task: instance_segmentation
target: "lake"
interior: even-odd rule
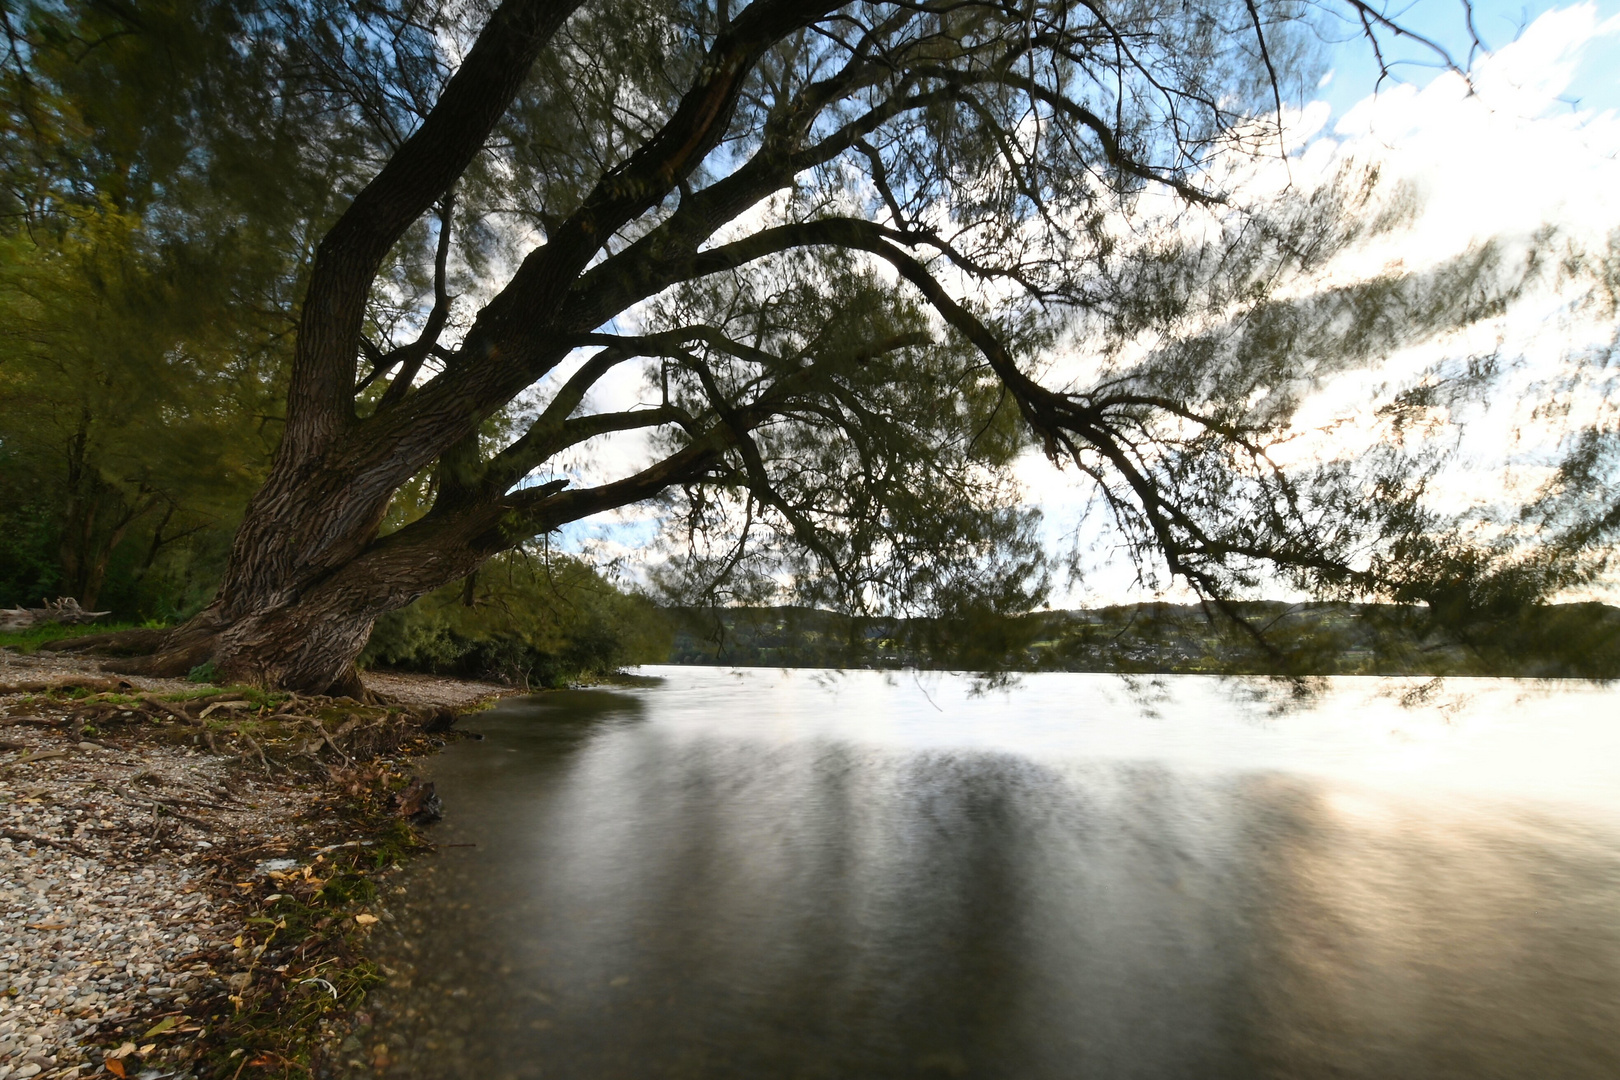
[[[649,685],[518,697],[462,722],[485,739],[456,743],[427,765],[447,808],[378,947],[397,975],[369,1004],[377,1022],[357,1058],[386,1043],[389,1076],[475,1078],[1199,1078],[1611,1078],[1620,1072],[1620,692],[1586,683],[1331,678],[1302,692],[1262,680],[1041,673],[1000,689],[940,674],[648,668]]]

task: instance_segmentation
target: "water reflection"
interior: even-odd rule
[[[1222,714],[1194,691],[1171,686],[1160,729],[1124,704],[1108,714],[1097,682],[1031,683],[962,719],[959,694],[897,707],[894,683],[756,677],[752,683],[675,672],[668,686],[630,694],[574,693],[503,706],[477,721],[487,740],[453,747],[435,771],[450,812],[439,838],[449,846],[425,864],[387,961],[405,973],[379,996],[378,1032],[395,1075],[429,1077],[1613,1077],[1620,1074],[1620,833],[1606,814],[1500,791],[1448,792],[1434,774],[1400,792],[1320,768],[1322,760],[1376,774],[1377,755],[1347,750],[1370,724],[1398,723],[1358,702],[1362,724],[1341,727],[1330,709],[1278,725],[1240,701]],[[1258,747],[1286,743],[1262,769],[1188,767],[1247,737]],[[1062,742],[1052,710],[1076,710],[1077,687],[1096,723],[1089,742]],[[1437,721],[1499,754],[1501,732],[1472,733],[1452,717]]]

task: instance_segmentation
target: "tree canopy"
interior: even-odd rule
[[[501,4],[182,0],[133,8],[108,1],[8,7],[6,242],[29,246],[16,303],[30,340],[3,367],[7,396],[40,403],[0,444],[17,455],[33,440],[95,449],[99,529],[199,501],[145,482],[144,457],[163,455],[188,482],[253,485],[214,600],[181,629],[151,638],[147,671],[180,671],[207,660],[235,676],[300,688],[343,684],[376,619],[569,522],[656,500],[682,541],[664,582],[687,597],[788,588],[801,599],[855,611],[1027,610],[1044,596],[1047,567],[1008,467],[1032,446],[1093,485],[1133,549],[1218,607],[1275,573],[1316,594],[1473,598],[1485,578],[1535,596],[1596,571],[1588,554],[1610,525],[1583,509],[1556,558],[1481,547],[1425,507],[1423,455],[1389,453],[1279,465],[1300,401],[1333,372],[1496,311],[1533,269],[1481,250],[1434,271],[1305,288],[1338,251],[1398,221],[1399,204],[1364,173],[1253,205],[1233,199],[1244,160],[1275,151],[1284,104],[1313,79],[1320,21],[1340,17],[1378,41],[1406,31],[1375,6],[1274,0],[827,3],[814,0],[505,0]],[[81,435],[132,408],[167,415],[126,385],[178,387],[168,410],[188,410],[186,385],[211,384],[224,407],[127,448]],[[595,407],[627,367],[644,381],[634,407]],[[599,448],[634,435],[645,457],[612,475]],[[57,396],[30,389],[37,372],[52,370]],[[197,438],[222,451],[193,468]],[[401,492],[420,495],[423,510],[400,513]]]

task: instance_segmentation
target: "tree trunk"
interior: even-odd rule
[[[458,377],[433,380],[439,391],[390,390],[377,410],[362,419],[355,409],[356,366],[368,296],[389,251],[421,215],[447,197],[509,107],[543,48],[578,5],[578,0],[502,0],[425,119],[351,203],[319,243],[298,325],[283,434],[269,477],[253,498],[236,536],[219,594],[208,608],[164,637],[155,652],[123,667],[129,672],[174,676],[211,662],[220,678],[308,692],[351,692],[359,685],[353,666],[377,618],[444,584],[469,576],[489,557],[528,536],[603,509],[646,498],[703,466],[712,448],[677,453],[663,465],[569,501],[559,517],[536,518],[535,511],[556,489],[547,485],[507,494],[523,473],[460,487],[443,482],[433,512],[388,537],[377,537],[389,503],[401,484],[436,460],[454,467],[457,446],[476,451],[479,424],[570,351],[549,321],[578,274],[617,227],[655,205],[719,138],[752,59],[800,16],[794,3],[770,5],[728,46],[730,58],[677,113],[672,131],[637,158],[639,173],[604,184],[589,204],[524,262],[500,305],[486,305],[458,352],[484,359],[457,367]]]
[[[366,537],[338,537],[322,530],[323,518],[306,504],[276,503],[280,527],[272,530],[251,519],[242,525],[232,554],[233,570],[212,605],[156,641],[149,637],[126,643],[116,634],[63,643],[63,648],[141,647],[145,655],[115,664],[123,673],[181,678],[200,665],[212,663],[216,679],[304,692],[361,695],[355,664],[377,618],[440,586],[462,579],[512,541],[500,526],[506,508],[491,504],[433,513],[388,537],[375,538],[374,518],[364,517]],[[328,547],[344,554],[317,560],[308,548],[305,561],[287,560],[288,537],[308,545],[313,536],[324,536]]]
[[[68,647],[115,649],[121,645],[143,646],[147,654],[108,665],[121,673],[165,677],[183,677],[201,665],[212,664],[214,682],[244,683],[307,693],[361,696],[355,665],[378,616],[408,601],[358,597],[343,588],[317,587],[294,603],[252,611],[233,620],[225,619],[220,600],[182,625],[154,640],[149,631],[139,643],[120,633],[62,643]]]

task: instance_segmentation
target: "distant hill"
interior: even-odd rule
[[[1425,609],[1387,605],[1253,601],[1234,605],[1253,632],[1210,617],[1200,606],[1154,603],[1040,612],[1011,617],[984,615],[953,620],[859,618],[803,607],[670,610],[676,629],[670,663],[778,667],[850,667],[1030,671],[1054,670],[1137,673],[1494,675],[1498,676],[1614,678],[1620,675],[1620,608],[1594,603],[1545,606],[1461,627],[1439,625]]]

